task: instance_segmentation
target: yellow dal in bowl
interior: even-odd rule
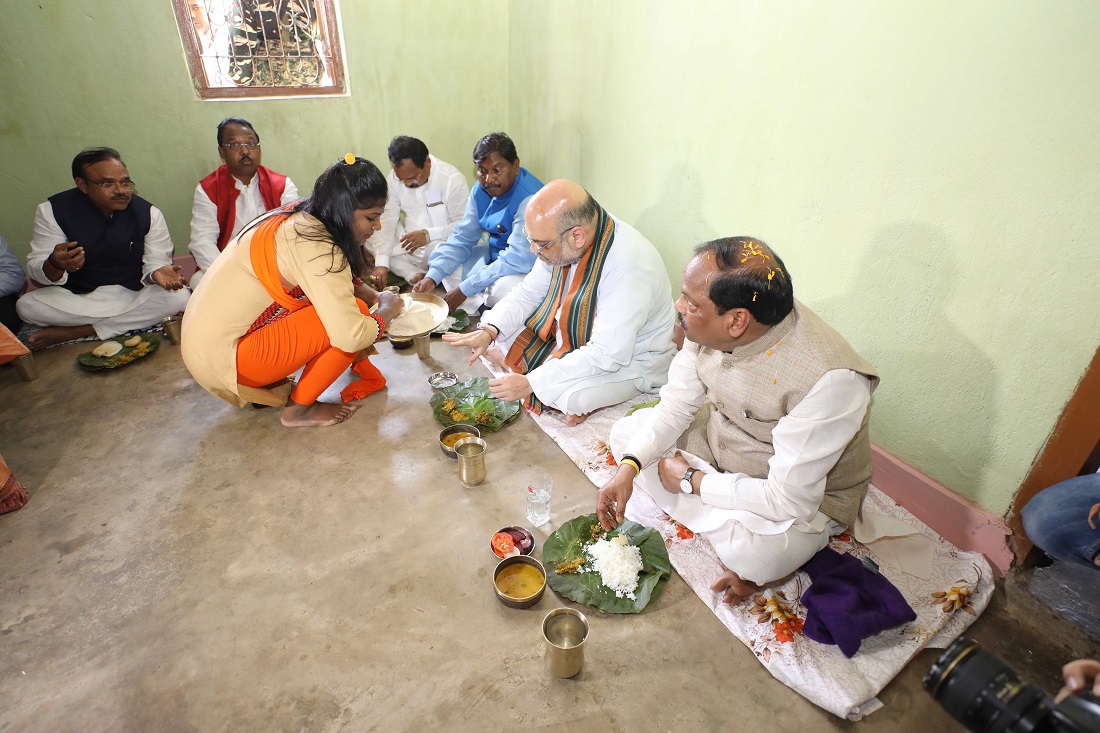
[[[502,569],[495,579],[498,589],[505,595],[516,599],[527,598],[539,592],[545,581],[543,574],[535,566],[524,563],[516,563]]]
[[[454,450],[455,443],[464,438],[473,437],[477,437],[472,433],[460,432],[456,432],[443,437],[441,441],[443,445]]]

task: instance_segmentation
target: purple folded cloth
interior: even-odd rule
[[[917,616],[899,591],[883,575],[869,571],[860,560],[848,554],[840,554],[826,546],[801,568],[809,575],[812,585],[802,594],[801,601],[808,611],[802,632],[811,639],[824,644],[836,644],[849,659],[858,651],[862,639],[888,629],[913,621]]]

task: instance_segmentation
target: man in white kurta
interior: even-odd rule
[[[45,327],[27,338],[31,349],[41,349],[60,342],[94,335],[104,339],[157,324],[162,318],[183,311],[189,295],[179,267],[172,262],[173,246],[162,212],[133,193],[134,184],[117,152],[106,147],[82,151],[72,162],[76,188],[57,194],[38,206],[26,272],[40,287],[21,296],[16,307],[23,321]]]
[[[879,381],[873,367],[811,311],[795,301],[784,265],[762,242],[748,238],[729,238],[703,244],[687,267],[676,309],[688,340],[671,365],[659,404],[618,421],[612,431],[611,448],[621,467],[599,493],[597,512],[605,529],[622,521],[635,483],[647,492],[670,516],[710,541],[727,570],[711,589],[724,593],[727,602],[736,602],[763,584],[791,574],[827,544],[829,537],[856,523],[872,472],[867,426],[871,393]]]
[[[449,237],[455,226],[463,217],[469,195],[469,185],[465,177],[456,167],[430,154],[426,145],[418,139],[399,135],[390,142],[388,154],[392,169],[387,177],[388,196],[381,222],[381,232],[369,241],[375,257],[375,267],[370,279],[377,287],[384,287],[390,272],[406,280],[427,273],[429,257],[439,243]]]
[[[253,220],[270,210],[298,200],[300,194],[292,180],[263,166],[259,137],[249,121],[239,118],[226,118],[217,127],[218,153],[224,163],[199,182],[194,191],[189,250],[196,260],[197,271],[189,283],[193,291],[229,241]]]
[[[494,395],[502,399],[524,399],[533,395],[541,403],[565,413],[569,424],[578,424],[592,410],[625,401],[641,393],[654,393],[665,383],[667,370],[675,353],[672,334],[675,319],[669,280],[662,259],[651,243],[633,228],[603,211],[587,192],[576,183],[560,180],[549,183],[532,197],[525,214],[526,231],[538,260],[532,270],[501,302],[484,314],[477,332],[443,337],[454,344],[471,346],[475,358],[486,351],[492,342],[499,341],[507,361],[521,358],[515,341],[530,328],[530,318],[544,306],[553,315],[551,356],[532,368],[528,362],[516,363],[516,371],[489,382]],[[594,288],[594,309],[586,342],[565,344],[569,335],[565,299],[580,286],[586,254],[599,248],[601,222],[611,240]],[[558,273],[563,280],[562,296],[555,298],[550,285]]]

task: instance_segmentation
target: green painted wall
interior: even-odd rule
[[[879,445],[991,511],[1007,512],[1017,489],[1098,345],[1100,308],[1100,5],[1092,2],[640,2],[632,0],[525,2],[511,5],[510,130],[524,140],[527,165],[544,178],[575,177],[612,211],[634,224],[661,249],[675,284],[693,244],[718,236],[752,233],[773,245],[790,267],[799,298],[832,323],[880,369],[883,380],[874,402],[873,438]]]
[[[143,194],[164,210],[178,249],[186,247],[192,188],[218,161],[211,133],[220,118],[237,114],[253,120],[263,137],[265,162],[307,188],[324,165],[351,149],[383,165],[385,145],[395,133],[418,134],[440,156],[469,172],[472,143],[487,130],[505,128],[516,140],[524,163],[545,180],[566,176],[581,181],[609,208],[648,235],[663,253],[675,283],[694,243],[725,234],[753,234],[771,243],[787,261],[801,299],[837,326],[880,370],[884,380],[874,404],[873,437],[883,447],[993,512],[1004,512],[1096,348],[1100,307],[1100,84],[1100,5],[1089,2],[788,3],[480,0],[344,0],[340,7],[352,95],[336,99],[200,103],[192,92],[168,0],[40,0],[7,7],[0,85],[0,229],[20,256],[28,249],[34,205],[70,183],[68,164],[78,148],[101,143],[120,148]]]
[[[305,194],[325,166],[350,151],[368,158],[387,170],[386,145],[396,133],[420,136],[435,153],[473,177],[472,149],[479,136],[506,125],[508,100],[499,74],[505,74],[508,46],[503,31],[490,43],[484,43],[486,24],[497,17],[501,28],[507,27],[506,0],[465,0],[455,3],[420,0],[344,0],[340,12],[351,93],[348,97],[258,101],[199,101],[192,88],[170,0],[39,0],[5,3],[6,30],[0,52],[0,150],[0,230],[20,257],[28,252],[35,206],[53,193],[72,186],[70,161],[83,146],[106,145],[119,149],[141,194],[163,210],[178,252],[186,252],[194,185],[219,163],[215,137],[216,123],[228,116],[243,116],[255,125],[262,139],[264,164],[290,176]]]

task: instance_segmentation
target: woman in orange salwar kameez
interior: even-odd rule
[[[247,404],[284,405],[280,422],[290,427],[333,425],[349,418],[358,405],[320,403],[317,398],[354,362],[359,352],[373,344],[402,306],[397,295],[386,292],[378,294],[362,285],[361,276],[373,269],[373,256],[362,246],[380,226],[379,221],[386,199],[386,179],[370,161],[349,155],[320,174],[311,196],[271,213],[251,224],[229,243],[193,293],[184,316],[181,349],[186,366],[199,384],[220,398],[241,408]],[[365,358],[355,365],[355,372],[363,378],[357,396],[382,388],[386,380]],[[291,392],[286,378],[304,365],[302,375]]]

